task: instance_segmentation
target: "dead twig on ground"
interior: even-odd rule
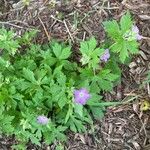
[[[0,24],[13,26],[14,27],[21,29],[25,28],[24,27],[13,24],[9,22],[0,22]]]
[[[38,17],[39,20],[43,28],[46,35],[48,39],[49,42],[50,40],[50,36],[45,26],[40,17]]]
[[[75,42],[74,39],[71,34],[69,29],[65,20],[63,21],[67,31],[73,43]]]

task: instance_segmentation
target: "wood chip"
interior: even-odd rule
[[[139,51],[140,56],[141,55],[144,60],[148,60],[148,59],[144,52],[143,51]]]
[[[83,144],[86,144],[86,142],[85,138],[82,134],[78,134],[79,137]]]
[[[136,70],[132,68],[129,70],[132,74],[135,74],[136,72]]]
[[[141,150],[141,148],[139,144],[135,141],[132,141],[132,143],[134,146],[136,150]]]
[[[150,20],[150,16],[146,15],[139,15],[139,18],[143,20]]]
[[[138,103],[134,103],[133,106],[132,106],[135,113],[138,114],[139,110],[139,104]]]
[[[138,65],[134,62],[132,62],[129,64],[129,68],[133,68],[134,67]]]

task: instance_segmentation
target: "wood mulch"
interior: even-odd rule
[[[20,2],[14,0],[8,1],[4,0],[0,2],[0,26],[5,26],[6,28],[13,29],[20,35],[27,30],[34,29],[38,29],[38,36],[36,40],[39,43],[45,43],[54,38],[60,41],[71,42],[74,46],[74,51],[78,45],[79,41],[86,39],[91,36],[94,35],[100,43],[104,40],[106,35],[102,26],[102,22],[109,19],[119,19],[124,14],[126,10],[130,10],[132,14],[136,24],[139,27],[141,35],[145,37],[140,43],[140,51],[139,55],[135,57],[129,65],[129,67],[123,67],[122,83],[116,87],[112,93],[106,93],[107,100],[119,99],[130,100],[131,97],[135,97],[134,101],[122,106],[116,107],[110,107],[108,108],[104,118],[100,121],[95,121],[94,129],[94,133],[89,131],[85,134],[76,134],[68,133],[69,139],[65,147],[66,150],[150,150],[150,112],[141,112],[140,107],[140,103],[144,100],[150,100],[150,88],[148,84],[141,88],[139,87],[145,78],[147,70],[150,70],[150,0],[102,0],[104,1],[96,0],[67,0],[57,0],[53,3],[49,0],[31,0],[30,6],[26,7]],[[14,141],[11,137],[0,136],[0,149],[4,150],[8,150]],[[28,149],[49,149],[54,150],[56,145],[55,142],[52,146],[37,148],[31,145]]]

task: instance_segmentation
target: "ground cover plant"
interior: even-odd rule
[[[0,113],[0,132],[9,135],[14,135],[18,141],[18,145],[13,146],[14,149],[26,149],[26,144],[30,141],[34,144],[41,146],[41,141],[43,141],[47,144],[52,144],[55,140],[62,141],[68,140],[65,133],[68,129],[74,132],[86,132],[88,124],[91,129],[93,125],[93,119],[100,119],[103,117],[106,107],[107,106],[119,104],[119,102],[105,102],[103,96],[103,92],[111,91],[114,86],[120,81],[121,71],[119,65],[127,63],[132,56],[132,54],[138,54],[138,41],[143,37],[139,35],[138,27],[132,21],[130,13],[128,12],[121,18],[119,23],[115,20],[103,22],[104,28],[108,35],[108,37],[102,45],[98,45],[98,41],[93,37],[91,37],[85,41],[80,42],[79,52],[80,62],[76,61],[73,56],[73,50],[68,43],[59,43],[54,40],[44,45],[40,45],[32,42],[32,38],[37,35],[35,31],[27,32],[21,37],[16,37],[13,31],[8,31],[4,28],[0,29],[0,47],[1,51],[0,64]]]

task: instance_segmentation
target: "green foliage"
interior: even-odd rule
[[[14,116],[12,116],[8,113],[4,112],[5,110],[4,106],[2,105],[1,104],[0,111],[0,131],[1,135],[3,133],[10,135],[13,134],[14,130],[14,127],[12,126],[12,122],[14,118]]]
[[[97,47],[97,42],[95,38],[93,37],[91,38],[87,41],[85,41],[81,42],[80,47],[80,51],[82,55],[82,59],[81,60],[83,66],[84,64],[85,66],[87,63],[89,68],[93,68],[94,70],[98,68],[99,66],[100,56],[103,54],[104,50],[104,49],[98,47],[97,49],[96,45]]]
[[[115,53],[119,53],[119,58],[122,63],[125,63],[125,60],[130,57],[130,54],[134,54],[138,53],[138,43],[137,43],[135,38],[131,38],[133,37],[132,32],[133,20],[132,22],[131,16],[129,12],[126,13],[126,14],[122,16],[119,23],[118,24],[116,20],[108,21],[107,21],[103,23],[105,31],[107,32],[109,37],[113,40],[114,43],[110,46],[111,51]]]
[[[72,48],[68,47],[64,47],[64,49],[60,44],[56,43],[54,43],[54,45],[52,47],[53,52],[55,55],[57,59],[62,60],[67,59],[70,55],[71,53],[70,49]]]
[[[30,30],[32,31],[25,32],[23,36],[22,37],[18,39],[19,43],[23,45],[27,45],[31,44],[31,43],[37,32],[36,30]]]
[[[65,132],[68,128],[74,132],[87,132],[86,124],[92,127],[93,123],[93,117],[96,119],[101,119],[104,115],[106,106],[112,105],[112,102],[103,102],[103,98],[100,94],[106,91],[111,91],[116,83],[117,84],[121,75],[121,71],[119,67],[119,62],[117,59],[118,55],[113,52],[118,52],[122,63],[129,56],[128,51],[135,53],[136,41],[127,41],[122,38],[122,35],[129,30],[132,24],[129,13],[128,13],[121,18],[120,25],[115,21],[109,21],[104,23],[106,30],[115,42],[111,47],[110,57],[107,62],[100,61],[100,57],[104,54],[106,46],[100,47],[93,36],[89,40],[81,42],[80,46],[81,60],[81,64],[74,61],[71,56],[72,52],[70,45],[62,44],[54,41],[44,45],[33,44],[32,39],[35,35],[35,31],[26,32],[22,37],[15,38],[13,31],[8,31],[4,29],[0,29],[0,48],[1,50],[0,65],[0,133],[4,133],[8,135],[14,135],[19,142],[18,145],[12,146],[12,149],[25,149],[26,145],[29,141],[41,147],[41,139],[47,144],[50,144],[57,140],[62,142],[67,140]],[[75,102],[74,93],[74,89],[86,88],[90,92],[90,97],[85,106]],[[37,118],[40,115],[46,115],[49,119],[48,123],[44,125],[38,123]],[[61,143],[56,149],[63,149]],[[19,52],[24,50],[24,54],[22,56]],[[124,26],[126,21],[127,26]]]
[[[14,55],[19,47],[19,45],[18,41],[13,38],[15,38],[15,34],[11,31],[7,31],[7,30],[3,28],[1,29],[0,30],[0,48],[5,51],[2,52],[7,53],[8,51],[9,54]]]

